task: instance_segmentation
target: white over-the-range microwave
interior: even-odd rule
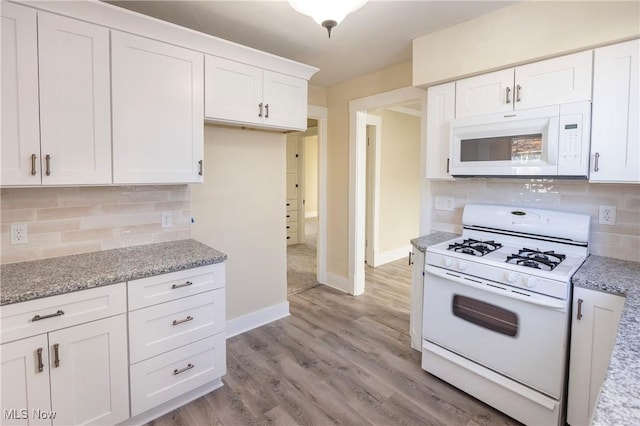
[[[589,164],[591,102],[579,102],[503,113],[460,118],[451,121],[451,157],[450,172],[451,176],[520,177],[547,177],[584,178],[588,176]]]

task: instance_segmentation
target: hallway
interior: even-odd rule
[[[287,294],[291,295],[318,285],[317,278],[317,243],[318,221],[317,217],[305,219],[305,243],[287,246]]]

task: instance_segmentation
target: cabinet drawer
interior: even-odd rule
[[[126,291],[125,282],[113,285],[95,288],[3,306],[1,310],[1,330],[0,343],[19,339],[119,314],[126,312]]]
[[[225,326],[225,296],[223,288],[212,291],[180,299],[129,313],[129,339],[130,361],[133,364],[151,357],[223,331]]]
[[[225,272],[224,263],[220,263],[203,267],[185,270],[131,281],[128,284],[129,310],[133,310],[212,290],[223,287],[225,280]]]
[[[296,211],[288,211],[286,214],[286,219],[287,223],[293,222],[297,222],[298,218],[298,212]]]
[[[131,406],[132,416],[137,415],[196,388],[221,377],[226,373],[226,345],[224,333],[215,335],[152,358],[143,362],[130,366],[131,394]]]

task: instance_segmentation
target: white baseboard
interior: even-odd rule
[[[325,282],[321,284],[323,284],[340,291],[347,293],[349,293],[349,289],[353,286],[350,286],[347,278],[343,277],[327,271],[325,277]]]
[[[412,249],[410,243],[409,245],[392,250],[378,253],[379,254],[374,255],[374,268],[382,265],[388,263],[401,259],[405,257],[408,257],[409,253]]]
[[[277,320],[289,316],[289,302],[288,301],[265,308],[240,317],[229,320],[226,323],[226,337],[229,338]]]
[[[318,216],[317,211],[306,211],[305,214],[305,218],[314,218]]]

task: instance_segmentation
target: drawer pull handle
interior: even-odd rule
[[[181,284],[174,284],[172,285],[172,289],[176,289],[185,287],[190,286],[193,284],[191,281],[186,281],[185,283]]]
[[[59,353],[59,343],[58,345],[57,343],[53,345],[54,351],[54,367],[58,368],[60,364]]]
[[[187,322],[192,321],[194,318],[190,316],[188,316],[184,319],[180,320],[173,320],[173,324],[174,326],[177,325]]]
[[[34,176],[37,174],[36,169],[36,154],[32,154],[31,157],[31,175]]]
[[[517,85],[516,88],[516,102],[521,102],[521,93],[522,87],[519,85]]]
[[[177,375],[194,368],[194,365],[190,363],[187,366],[181,369],[174,369],[173,374],[173,375]]]
[[[577,320],[581,320],[583,316],[582,311],[582,305],[584,301],[582,300],[584,299],[578,299],[577,317]]]
[[[45,170],[46,177],[51,175],[51,169],[50,165],[51,161],[51,156],[47,154],[45,157],[46,172]]]
[[[203,174],[203,160],[199,160],[198,164],[199,170],[198,174],[200,175],[198,176],[202,176]]]
[[[38,348],[37,350],[38,364],[38,372],[43,372],[44,368],[42,357],[42,353],[43,349],[42,348]]]
[[[51,314],[42,316],[38,315],[36,315],[32,318],[32,322],[38,321],[63,315],[64,315],[64,311],[60,310],[59,310],[55,313]]]
[[[506,100],[505,100],[507,104],[511,103],[510,95],[511,89],[512,88],[508,87],[506,89]]]

